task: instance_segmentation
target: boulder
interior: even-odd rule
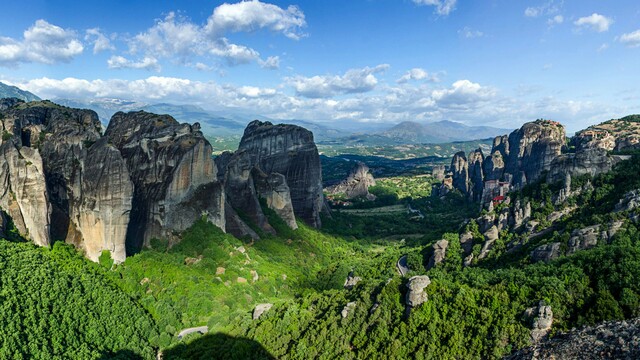
[[[259,319],[261,316],[273,307],[273,304],[269,303],[261,303],[263,304],[258,304],[254,309],[252,317],[254,321],[255,320]]]
[[[406,286],[407,286],[409,290],[406,295],[406,302],[407,306],[411,307],[415,307],[427,301],[428,298],[426,293],[424,290],[431,282],[428,276],[424,275],[419,276],[414,276],[410,278]]]
[[[354,275],[353,271],[351,271],[345,280],[343,287],[346,289],[351,289],[358,284],[361,280],[361,278],[357,276]]]
[[[341,313],[342,318],[346,318],[348,317],[350,313],[352,313],[355,308],[357,304],[357,302],[350,302],[346,304],[342,310]]]
[[[557,258],[561,256],[561,243],[557,242],[553,243],[541,245],[535,248],[531,253],[531,262],[537,262],[541,261],[548,262]]]

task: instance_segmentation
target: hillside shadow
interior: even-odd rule
[[[172,348],[163,351],[163,360],[182,359],[204,359],[259,360],[276,360],[262,345],[255,341],[245,338],[232,336],[220,333],[215,334],[208,334],[198,338],[186,344],[180,344]]]

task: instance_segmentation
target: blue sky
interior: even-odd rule
[[[640,4],[636,1],[545,0],[541,1],[390,0],[256,1],[238,2],[202,1],[47,1],[19,1],[3,4],[3,20],[0,24],[0,81],[16,85],[47,98],[120,98],[150,103],[165,102],[196,104],[211,110],[259,114],[277,119],[301,119],[327,123],[361,122],[394,123],[405,120],[426,122],[444,119],[512,128],[536,118],[551,118],[565,123],[571,132],[594,123],[640,111]]]

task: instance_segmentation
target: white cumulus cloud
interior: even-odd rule
[[[599,32],[605,32],[609,30],[609,28],[613,22],[613,19],[607,17],[597,13],[592,13],[594,14],[584,17],[582,17],[575,21],[574,24],[575,25],[582,28],[589,28],[594,31]]]
[[[447,15],[456,9],[457,0],[413,0],[414,4],[420,5],[435,6],[435,12],[440,15]]]
[[[134,61],[125,58],[121,56],[112,56],[107,62],[109,69],[123,69],[127,68],[132,69],[141,69],[159,71],[161,69],[157,59],[150,57],[145,57],[139,61]]]
[[[204,25],[196,24],[187,18],[171,11],[165,18],[157,20],[152,27],[138,34],[129,40],[129,50],[133,53],[141,53],[147,56],[159,59],[165,58],[179,62],[187,63],[193,58],[212,56],[221,59],[228,65],[233,66],[257,61],[263,68],[274,69],[279,68],[279,57],[272,57],[262,60],[258,51],[245,45],[231,43],[225,34],[235,32],[252,32],[263,30],[279,33],[291,39],[299,39],[306,35],[300,30],[306,26],[304,13],[297,6],[290,6],[286,9],[256,0],[252,0],[231,4],[225,3],[215,8]]]
[[[430,74],[425,70],[421,68],[414,68],[409,70],[402,76],[395,81],[401,84],[406,83],[412,80],[427,80],[433,82],[439,82],[440,80],[438,74]]]
[[[629,47],[640,47],[640,29],[630,33],[626,33],[622,35],[618,38],[618,41],[624,44]]]
[[[82,42],[78,39],[77,34],[71,30],[67,30],[55,25],[51,24],[44,20],[40,19],[32,26],[23,32],[23,39],[18,40],[7,37],[0,37],[0,66],[16,66],[22,63],[36,63],[53,64],[63,62],[69,62],[75,57],[81,54],[84,49]]]
[[[292,39],[298,39],[305,34],[300,33],[300,29],[306,26],[305,15],[297,6],[289,6],[286,10],[275,5],[261,2],[257,0],[253,0],[230,4],[225,3],[214,9],[213,14],[209,17],[206,25],[204,29],[210,35],[214,37],[218,37],[228,32],[249,32],[261,29],[267,29],[275,32],[279,32]]]
[[[115,46],[111,42],[109,38],[103,34],[99,28],[92,28],[87,30],[86,31],[85,40],[94,45],[93,52],[95,54],[105,51],[110,50],[112,51],[115,50]]]
[[[383,72],[390,67],[386,64],[382,64],[372,68],[368,67],[360,69],[350,69],[343,75],[328,75],[308,77],[298,76],[287,78],[287,82],[294,88],[297,94],[309,98],[325,98],[340,94],[346,94],[363,93],[373,90],[378,83],[378,79],[373,74]]]

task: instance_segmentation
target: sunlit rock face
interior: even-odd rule
[[[215,224],[224,229],[224,196],[221,190],[206,192],[202,190],[206,187],[217,188],[211,184],[217,180],[216,167],[211,156],[212,148],[200,130],[199,124],[179,124],[172,116],[151,114],[141,111],[126,113],[119,112],[113,116],[105,133],[108,142],[119,150],[126,163],[134,187],[130,220],[127,232],[127,253],[131,254],[139,251],[144,246],[148,246],[151,238],[167,238],[171,240],[175,233],[185,229],[204,214]]]
[[[321,170],[320,158],[311,132],[301,127],[293,125],[274,125],[269,122],[262,122],[256,120],[248,124],[239,146],[238,152],[245,152],[249,158],[248,162],[266,174],[278,173],[283,175],[289,188],[291,201],[295,216],[313,227],[321,227],[320,215],[324,202],[322,191]]]

